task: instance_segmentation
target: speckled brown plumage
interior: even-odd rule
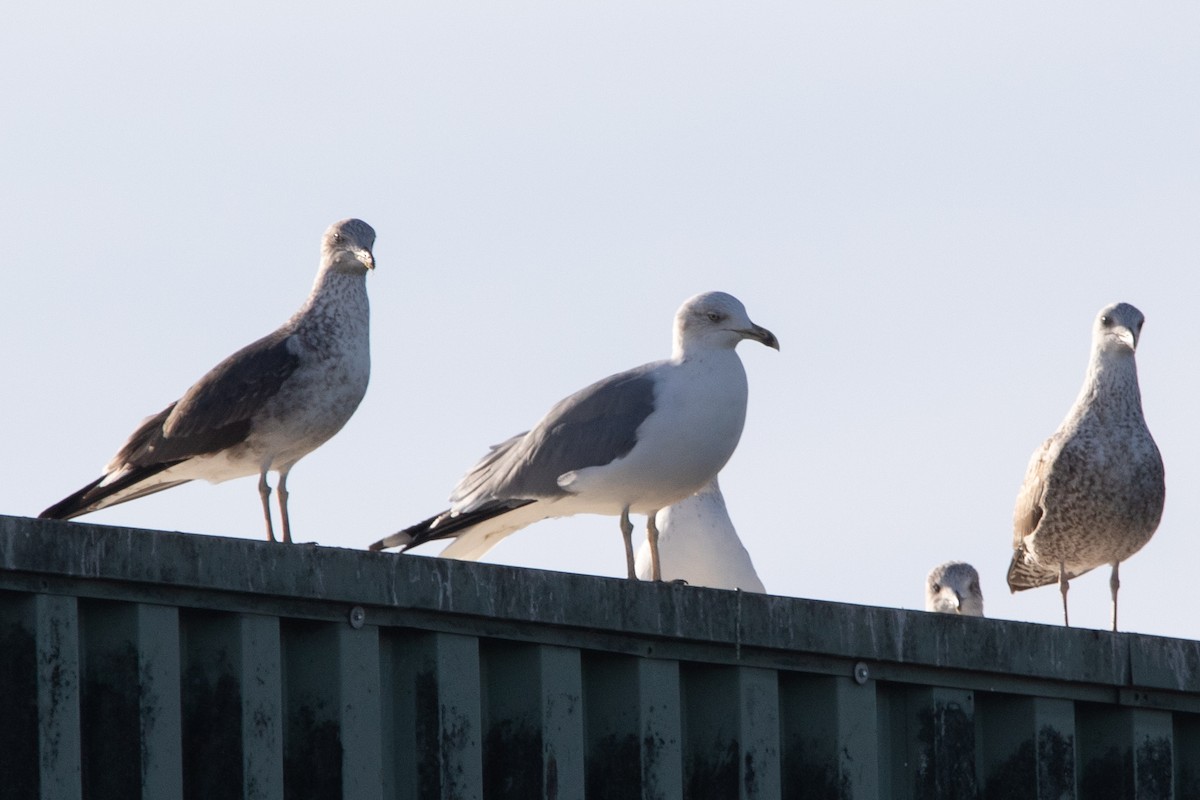
[[[1142,313],[1127,303],[1117,303],[1102,309],[1095,320],[1091,358],[1082,390],[1062,425],[1032,456],[1014,510],[1014,554],[1008,573],[1008,585],[1013,592],[1059,582],[1063,597],[1064,623],[1068,623],[1066,595],[1069,580],[1104,564],[1112,564],[1113,630],[1116,626],[1118,566],[1145,545],[1159,525],[1165,498],[1164,469],[1160,454],[1144,420],[1134,356],[1144,319]]]
[[[268,539],[275,540],[268,500],[271,491],[266,479],[269,470],[279,473],[278,492],[283,541],[291,541],[285,480],[294,464],[338,432],[354,412],[365,393],[369,378],[369,313],[365,276],[374,266],[374,230],[362,220],[345,219],[329,227],[322,240],[321,261],[313,288],[303,306],[281,327],[223,360],[163,411],[144,420],[105,468],[102,476],[40,513],[42,518],[69,519],[199,479],[216,482],[257,474]]]

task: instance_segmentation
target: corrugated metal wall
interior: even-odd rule
[[[622,581],[381,554],[0,517],[0,798],[590,798],[1200,798],[1200,643]]]

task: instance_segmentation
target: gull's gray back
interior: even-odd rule
[[[456,510],[466,510],[493,499],[522,498],[554,498],[567,494],[557,485],[559,476],[569,471],[607,464],[628,454],[634,448],[638,428],[654,409],[655,384],[652,372],[666,362],[656,362],[608,377],[579,391],[556,404],[528,434],[520,434],[495,447],[460,482],[450,499]]]

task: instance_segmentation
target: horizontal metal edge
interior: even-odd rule
[[[432,615],[454,615],[669,640],[957,670],[1179,692],[1200,692],[1200,642],[948,615],[508,567],[442,559],[306,545],[284,545],[262,541],[0,516],[0,571],[158,588],[165,597],[178,590],[245,595],[248,601],[270,597],[299,604],[324,603],[380,609],[406,609]]]

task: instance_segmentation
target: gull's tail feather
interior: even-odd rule
[[[153,478],[179,462],[163,462],[131,469],[110,483],[103,483],[109,476],[103,476],[41,512],[38,518],[65,520],[145,496],[188,482],[189,479],[167,480],[143,485],[144,482]]]
[[[503,537],[543,517],[524,513],[509,520],[505,515],[535,503],[532,498],[493,503],[471,511],[453,514],[448,510],[384,538],[369,546],[369,550],[376,551],[393,547],[402,547],[402,552],[434,540],[451,538],[456,539],[440,555],[446,557],[468,560],[478,559]],[[483,524],[492,521],[500,524]]]
[[[1014,555],[1007,574],[1007,582],[1011,593],[1058,583],[1059,579],[1058,570],[1048,570],[1044,566],[1026,560],[1024,547],[1020,547]],[[1068,571],[1066,576],[1069,581],[1084,573]]]
[[[187,459],[179,454],[163,452],[172,446],[163,438],[163,425],[177,404],[172,403],[159,413],[145,418],[105,467],[105,474],[40,513],[39,518],[65,520],[135,499],[187,482],[188,479],[169,480],[163,477],[152,479]]]
[[[450,512],[446,511],[433,516],[421,522],[386,537],[369,545],[368,550],[373,551],[379,551],[395,547],[400,547],[406,550],[414,545],[414,540],[420,532],[428,530],[437,520]]]

